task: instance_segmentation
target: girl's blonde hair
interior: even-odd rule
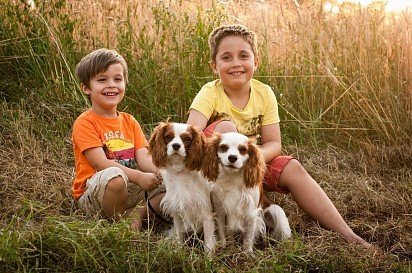
[[[258,54],[256,36],[254,32],[241,25],[225,25],[215,29],[210,33],[208,41],[209,44],[211,61],[214,62],[216,61],[216,57],[220,43],[223,38],[230,36],[238,36],[242,37],[245,41],[249,43],[254,54],[256,57]]]

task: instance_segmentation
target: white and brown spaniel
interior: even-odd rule
[[[272,227],[277,235],[282,238],[290,237],[290,230],[288,220],[283,210],[278,206],[269,204],[263,193],[262,186],[266,165],[263,157],[258,147],[247,137],[238,133],[231,132],[222,134],[215,134],[207,143],[206,155],[202,166],[202,170],[204,174],[209,180],[214,182],[211,194],[218,224],[218,234],[223,246],[226,244],[226,235],[230,243],[233,242],[235,233],[239,232],[243,233],[243,241],[242,250],[252,253],[256,236],[265,232],[265,221],[267,226]]]
[[[204,248],[207,253],[212,254],[215,246],[214,225],[213,213],[210,196],[210,183],[204,178],[200,172],[204,156],[205,146],[205,138],[202,133],[192,126],[180,123],[167,123],[160,123],[155,129],[149,141],[149,151],[155,166],[159,168],[166,188],[166,193],[160,204],[162,211],[173,218],[175,232],[180,242],[183,243],[186,234],[190,232],[198,233],[203,227],[204,241]]]

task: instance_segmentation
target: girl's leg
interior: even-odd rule
[[[306,212],[309,216],[318,221],[320,225],[327,229],[337,232],[349,242],[357,243],[367,248],[371,248],[371,245],[356,234],[353,231],[344,220],[334,205],[326,194],[316,181],[310,176],[299,162],[293,158],[284,168],[280,176],[278,186],[286,188],[290,191],[298,206]]]

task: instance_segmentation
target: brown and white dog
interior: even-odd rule
[[[163,212],[173,218],[175,232],[180,242],[184,243],[185,235],[189,232],[197,233],[203,229],[204,237],[204,248],[206,253],[213,254],[215,245],[214,224],[212,206],[210,196],[210,183],[204,178],[200,172],[204,156],[205,146],[205,138],[202,133],[192,126],[180,123],[160,123],[155,129],[149,141],[149,151],[152,156],[153,163],[160,170],[166,190],[166,193],[162,200],[160,205]]]
[[[219,239],[222,241],[223,246],[226,245],[226,234],[229,241],[233,242],[235,233],[239,232],[243,233],[243,241],[242,250],[252,253],[256,236],[265,232],[265,224],[274,229],[274,233],[280,238],[285,238],[290,237],[290,227],[284,211],[278,206],[265,203],[262,211],[262,205],[265,197],[262,188],[262,183],[266,167],[265,161],[258,148],[248,137],[238,133],[230,132],[231,133],[216,134],[210,139],[207,145],[206,154],[202,167],[205,177],[214,182],[211,193],[213,204],[217,219]]]

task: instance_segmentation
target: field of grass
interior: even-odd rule
[[[226,1],[84,0],[37,0],[32,8],[22,0],[0,0],[0,148],[0,272],[326,272],[412,272],[412,15],[410,11],[396,14],[385,13],[379,4],[364,8],[346,3],[340,13],[332,14],[322,9],[321,0],[305,1],[299,6],[293,1]],[[347,243],[335,233],[322,229],[298,208],[290,195],[273,194],[275,201],[284,208],[294,233],[292,239],[281,243],[262,241],[256,247],[256,258],[248,257],[235,248],[218,251],[210,261],[195,242],[179,247],[162,233],[162,223],[155,220],[146,231],[138,233],[129,230],[129,218],[115,224],[97,220],[87,220],[75,207],[70,195],[74,163],[70,139],[71,126],[75,118],[88,107],[88,101],[81,93],[74,75],[74,67],[84,54],[100,47],[114,48],[124,55],[129,65],[129,82],[125,100],[119,108],[134,115],[149,135],[155,124],[170,117],[174,121],[185,121],[189,104],[202,85],[214,78],[208,64],[207,36],[212,29],[224,23],[242,23],[258,33],[260,64],[256,78],[272,86],[279,102],[284,153],[296,156],[323,188],[355,232],[385,251],[378,255]]]

